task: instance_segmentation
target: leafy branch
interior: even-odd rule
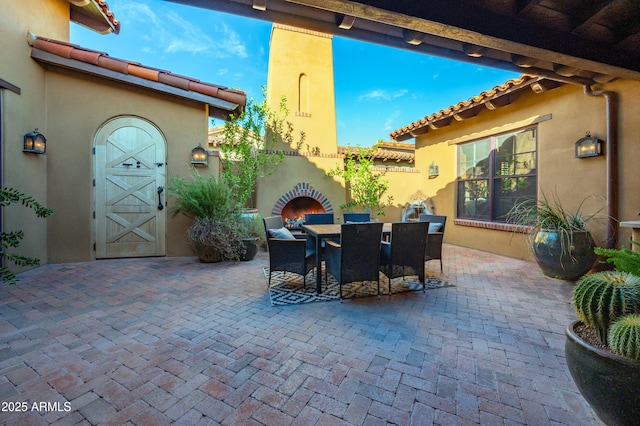
[[[384,178],[385,173],[380,171],[376,171],[374,167],[373,154],[379,147],[378,143],[370,148],[362,148],[358,146],[355,151],[349,149],[345,155],[345,161],[343,167],[338,166],[328,171],[328,176],[339,176],[348,182],[351,196],[351,200],[345,204],[341,205],[340,208],[349,210],[355,207],[359,206],[378,215],[384,215],[384,207],[391,204],[393,197],[389,195],[386,201],[382,201],[383,196],[389,187],[389,181]]]
[[[284,158],[283,152],[275,149],[279,141],[293,145],[293,125],[286,119],[289,112],[286,106],[286,96],[281,98],[277,109],[271,109],[266,100],[266,91],[263,86],[263,100],[258,104],[251,99],[242,113],[238,115],[233,115],[225,122],[223,130],[223,140],[220,145],[223,178],[231,186],[235,204],[239,207],[243,207],[253,194],[257,180],[272,173]],[[300,138],[303,144],[305,136],[302,131]]]
[[[21,230],[8,232],[0,232],[0,259],[6,260],[18,266],[39,266],[39,259],[19,255],[6,251],[7,248],[17,248],[24,237],[24,232]],[[32,197],[24,194],[14,189],[5,187],[0,189],[0,206],[4,207],[13,204],[20,204],[33,210],[38,217],[45,218],[53,214],[53,211],[41,205]],[[0,268],[0,281],[13,285],[18,281],[14,273],[5,265]]]

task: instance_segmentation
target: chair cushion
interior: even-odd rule
[[[295,238],[291,232],[287,228],[283,227],[281,228],[275,229],[271,229],[270,228],[269,233],[272,238],[286,239],[289,239],[294,240]]]
[[[430,223],[429,226],[428,232],[431,233],[433,233],[440,232],[442,228],[442,224],[440,223]]]

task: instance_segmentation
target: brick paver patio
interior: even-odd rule
[[[295,425],[601,425],[570,379],[564,357],[564,327],[575,318],[568,300],[572,284],[542,277],[535,264],[453,246],[445,246],[444,276],[454,287],[374,298],[272,308],[261,269],[268,264],[265,252],[247,263],[200,264],[193,258],[159,258],[114,260],[44,266],[21,275],[22,281],[13,287],[3,286],[0,295],[0,423],[13,425],[72,424]],[[427,263],[429,271],[439,277],[439,263]]]

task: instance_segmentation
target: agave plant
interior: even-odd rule
[[[554,231],[559,233],[561,237],[561,243],[565,249],[562,250],[568,253],[572,242],[572,234],[575,232],[589,232],[589,221],[596,219],[601,209],[594,213],[586,213],[584,209],[584,205],[587,199],[584,199],[575,210],[569,210],[564,206],[557,193],[553,193],[552,197],[548,198],[543,191],[542,198],[535,202],[528,200],[517,204],[507,213],[506,218],[507,222],[526,228],[533,234],[541,230],[546,231]]]

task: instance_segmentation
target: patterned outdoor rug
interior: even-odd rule
[[[323,290],[322,294],[317,294],[315,288],[315,271],[310,272],[306,279],[306,288],[303,288],[303,281],[301,276],[296,274],[277,271],[272,276],[269,294],[272,306],[298,304],[339,300],[339,286],[336,280],[329,274],[328,279],[328,284],[323,284]],[[348,284],[343,286],[343,299],[377,296],[377,285],[374,281]],[[403,280],[399,278],[392,280],[391,290],[392,294],[410,291],[422,291],[422,285],[414,275]],[[426,289],[429,290],[453,286],[445,281],[434,277],[425,277]],[[380,288],[381,295],[388,295],[387,278],[381,275]],[[262,268],[268,284],[269,267]]]

